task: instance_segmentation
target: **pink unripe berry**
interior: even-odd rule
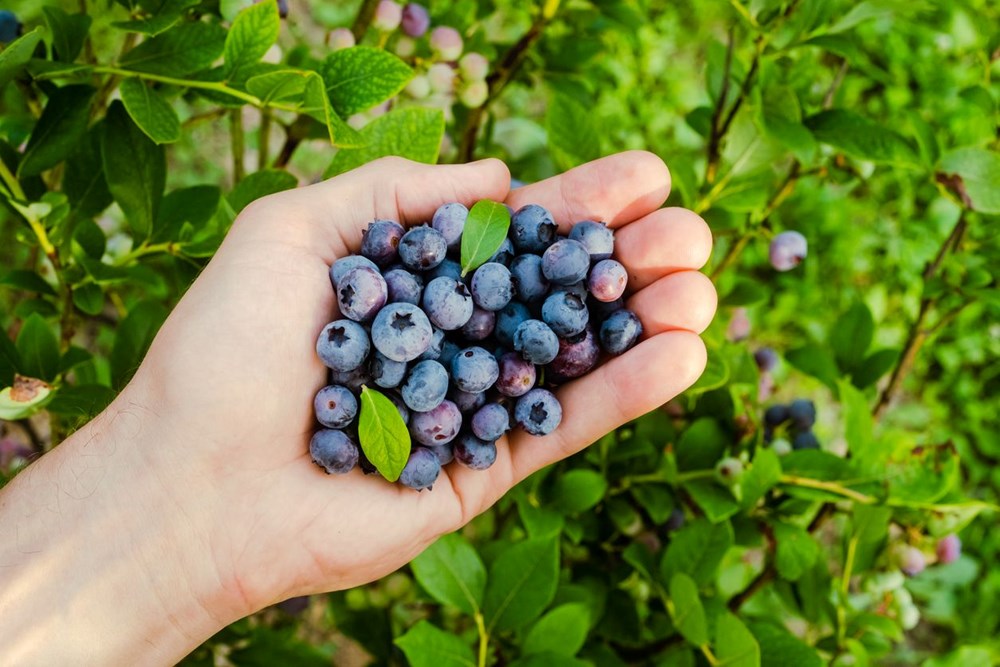
[[[489,69],[489,62],[483,55],[475,52],[469,52],[462,56],[459,62],[459,66],[463,76],[469,81],[486,79]]]
[[[390,32],[399,27],[402,19],[403,12],[403,8],[398,4],[392,0],[381,0],[376,9],[372,24],[376,29],[385,32]]]
[[[735,309],[727,329],[727,337],[730,341],[735,342],[741,341],[748,337],[751,330],[751,324],[745,308],[740,307]]]
[[[459,94],[459,99],[463,105],[469,108],[476,108],[481,106],[486,102],[488,95],[488,87],[485,81],[480,80],[467,83],[462,89]]]
[[[430,17],[426,8],[418,3],[409,3],[403,8],[402,17],[402,27],[404,32],[412,37],[421,37],[426,33],[430,25]]]
[[[769,258],[773,268],[779,271],[788,271],[794,268],[804,260],[807,255],[807,240],[802,234],[796,231],[786,231],[776,236],[771,242],[769,249]]]
[[[427,97],[431,91],[431,85],[427,76],[423,75],[415,75],[407,85],[405,91],[412,97],[416,99],[422,99]]]
[[[336,51],[355,46],[356,42],[352,32],[346,28],[336,28],[329,33],[329,44],[332,51]]]
[[[432,90],[439,93],[449,93],[453,89],[455,74],[453,69],[449,64],[443,63],[437,63],[428,68],[427,75]]]
[[[938,562],[942,564],[947,564],[955,562],[960,557],[962,544],[960,538],[955,534],[949,534],[940,540],[936,546],[936,553]]]
[[[449,61],[457,60],[461,55],[463,47],[463,41],[461,36],[458,31],[453,28],[445,26],[438,26],[431,32],[430,41],[430,45],[432,49],[442,60]]]
[[[894,552],[895,561],[900,570],[908,576],[915,576],[924,570],[926,566],[926,559],[922,551],[916,547],[904,544],[897,546]]]

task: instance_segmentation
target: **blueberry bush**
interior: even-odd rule
[[[522,182],[537,180],[613,151],[639,147],[660,154],[672,168],[671,205],[690,207],[710,223],[717,245],[707,270],[721,294],[719,316],[706,334],[710,360],[704,376],[685,394],[525,482],[459,533],[442,538],[407,568],[364,588],[288,601],[228,627],[187,658],[190,664],[567,665],[990,665],[1000,663],[1000,531],[996,530],[1000,485],[1000,316],[996,271],[1000,264],[999,7],[988,0],[744,0],[666,3],[649,0],[463,0],[404,5],[386,1],[119,0],[66,3],[11,0],[0,13],[0,484],[101,409],[129,377],[168,311],[213,253],[235,216],[255,198],[336,174],[392,153],[428,163],[500,156]]]

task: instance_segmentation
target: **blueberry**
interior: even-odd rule
[[[510,271],[515,293],[519,299],[525,302],[531,302],[543,298],[549,290],[549,281],[544,275],[542,269],[542,257],[532,254],[523,254],[515,257],[511,262]]]
[[[456,202],[445,204],[439,207],[434,214],[431,223],[432,227],[442,233],[446,241],[448,250],[452,252],[459,252],[462,234],[469,211],[463,204]]]
[[[389,220],[374,220],[363,233],[363,237],[361,245],[361,255],[371,260],[380,267],[386,267],[397,259],[397,249],[405,231],[399,223]]]
[[[423,289],[423,282],[422,278],[402,268],[388,270],[383,276],[387,286],[387,303],[409,303],[415,305],[419,305]]]
[[[550,434],[559,426],[562,418],[562,407],[555,395],[546,389],[536,388],[518,399],[515,408],[515,421],[529,434],[538,436]]]
[[[453,359],[460,352],[461,348],[455,343],[446,339],[442,345],[441,352],[437,360],[446,368],[450,368]]]
[[[499,263],[504,265],[510,267],[515,254],[514,246],[510,238],[505,238],[495,253],[489,258],[489,262]]]
[[[6,44],[12,42],[17,39],[21,32],[21,24],[17,17],[12,11],[6,10],[0,10],[0,43]]]
[[[522,322],[514,334],[513,346],[516,351],[520,352],[524,359],[534,364],[542,365],[550,363],[557,355],[559,351],[559,340],[557,336],[548,325],[541,321],[532,319]]]
[[[458,406],[461,412],[466,413],[475,411],[484,405],[486,401],[486,392],[481,392],[471,393],[454,388],[449,391],[447,397]]]
[[[452,441],[458,434],[462,424],[462,415],[457,405],[449,400],[443,400],[440,404],[431,410],[424,412],[417,412],[412,415],[409,426],[410,431],[416,441],[422,445],[435,447],[444,445]]]
[[[359,448],[345,432],[339,430],[323,429],[318,431],[312,436],[309,448],[313,462],[325,470],[329,474],[345,474],[350,472],[359,461]]]
[[[958,560],[961,556],[962,542],[958,535],[954,534],[949,534],[939,540],[935,548],[936,556],[939,564],[949,564]]]
[[[416,490],[430,489],[442,470],[440,460],[436,453],[427,448],[421,447],[414,447],[411,452],[409,458],[400,475],[399,480],[403,485]]]
[[[776,352],[771,347],[762,347],[754,352],[754,356],[755,362],[761,372],[770,372],[776,369],[780,361]]]
[[[375,354],[371,356],[369,373],[372,380],[377,386],[385,388],[396,388],[403,380],[407,371],[407,363],[403,361],[398,361],[390,359],[376,349]]]
[[[820,449],[820,444],[818,440],[811,430],[807,430],[796,433],[792,439],[792,448],[796,450],[809,449]]]
[[[353,393],[346,387],[338,385],[330,385],[320,389],[314,400],[314,410],[317,421],[328,428],[337,429],[343,428],[351,424],[358,412],[358,402]]]
[[[457,281],[461,281],[462,277],[462,269],[459,263],[451,259],[445,259],[441,264],[424,274],[425,281],[429,282],[442,276],[451,278]]]
[[[442,330],[435,327],[433,333],[431,343],[427,350],[417,359],[420,360],[425,360],[429,359],[434,360],[439,360],[445,341],[445,332]]]
[[[362,365],[369,353],[371,344],[367,333],[361,325],[351,320],[343,319],[329,323],[324,327],[317,340],[316,349],[318,355],[325,365],[335,371],[351,371]]]
[[[629,310],[621,310],[612,314],[602,323],[599,334],[600,344],[605,351],[613,355],[620,355],[635,345],[642,333],[643,329],[640,321],[635,313]]]
[[[454,458],[454,449],[453,444],[450,443],[439,446],[426,447],[435,454],[438,458],[441,466],[444,466],[451,462]]]
[[[585,281],[580,281],[567,285],[553,285],[551,290],[550,295],[560,293],[572,294],[576,296],[585,303],[587,303],[589,297],[589,293],[587,285]]]
[[[776,427],[787,421],[790,417],[789,412],[789,407],[784,404],[776,404],[767,408],[764,414],[764,421],[767,426]]]
[[[623,265],[612,259],[604,259],[596,263],[590,271],[587,284],[590,294],[600,302],[613,302],[622,297],[627,283],[627,271]]]
[[[624,308],[624,301],[622,297],[610,302],[603,302],[595,300],[589,301],[588,304],[591,314],[592,320],[595,321],[595,324],[601,322],[613,313]]]
[[[400,396],[395,392],[387,392],[386,395],[396,407],[405,425],[408,425],[411,417],[409,409],[406,405],[401,396]]]
[[[447,251],[447,242],[443,234],[434,228],[423,225],[411,229],[404,234],[399,244],[398,251],[402,263],[411,270],[426,270],[434,268],[444,261]]]
[[[921,572],[926,568],[926,558],[921,550],[913,545],[903,544],[898,544],[893,547],[891,554],[892,559],[902,572],[908,576],[915,576]]]
[[[565,339],[560,339],[559,352],[554,360],[547,367],[560,378],[566,379],[579,377],[588,372],[597,362],[600,351],[591,328],[587,326],[582,337],[574,338],[572,342]]]
[[[345,273],[338,284],[337,291],[338,304],[341,312],[344,316],[359,322],[367,322],[374,318],[376,313],[385,305],[387,298],[387,287],[386,282],[378,270],[367,267],[357,267]]]
[[[420,4],[411,2],[405,5],[403,9],[401,23],[403,31],[411,37],[421,37],[426,33],[430,25],[430,18],[428,10]]]
[[[489,442],[495,441],[501,437],[511,428],[510,417],[507,408],[498,403],[488,403],[475,412],[472,417],[470,424],[472,432],[477,438]]]
[[[372,261],[360,255],[351,255],[336,260],[331,267],[329,272],[331,283],[335,289],[344,275],[352,269],[359,267],[367,267],[378,271],[378,267]]]
[[[558,336],[566,337],[578,334],[586,328],[589,318],[589,314],[584,300],[575,294],[567,292],[557,292],[550,295],[545,301],[542,307],[542,319]]]
[[[812,401],[805,399],[798,399],[793,401],[789,406],[789,418],[797,429],[804,430],[808,430],[815,424],[816,416],[816,408]]]
[[[584,280],[590,267],[590,256],[585,246],[580,242],[569,239],[556,240],[542,255],[542,267],[544,276],[552,283],[558,285],[571,285]]]
[[[329,384],[341,385],[347,388],[356,394],[360,392],[363,385],[370,383],[372,379],[370,375],[368,365],[363,364],[358,367],[349,371],[337,371],[331,370],[329,373]]]
[[[486,339],[493,331],[496,319],[496,314],[492,311],[483,309],[477,306],[468,322],[461,329],[461,333],[467,340],[476,341],[480,341]]]
[[[377,350],[390,359],[403,362],[414,360],[426,351],[432,342],[433,330],[427,317],[422,310],[413,304],[397,303],[384,306],[376,317],[372,325],[372,341]]]
[[[484,441],[471,434],[467,433],[459,436],[454,445],[454,456],[460,463],[473,470],[486,470],[495,462],[497,453],[495,443]]]
[[[612,257],[614,246],[614,234],[604,223],[587,220],[577,223],[570,229],[569,238],[580,242],[586,247],[592,261],[598,261]]]
[[[769,252],[770,262],[774,269],[784,272],[795,268],[807,255],[807,240],[802,234],[796,231],[786,231],[775,236],[770,243]]]
[[[423,360],[414,365],[401,388],[401,395],[407,407],[414,412],[427,412],[438,406],[445,398],[448,388],[448,373],[441,364],[433,360]]]
[[[363,450],[359,452],[358,467],[362,470],[365,475],[380,475],[377,469],[364,454]]]
[[[451,369],[452,379],[456,387],[464,392],[475,393],[486,391],[497,381],[499,374],[499,366],[495,357],[486,350],[480,347],[470,347],[463,350],[452,360]]]
[[[464,325],[472,316],[474,305],[472,297],[467,287],[459,281],[448,277],[438,277],[427,284],[423,296],[423,307],[429,318],[436,326],[448,331],[458,329]]]
[[[499,375],[495,385],[500,394],[510,397],[518,397],[528,392],[536,383],[536,370],[534,365],[517,354],[512,352],[503,355],[498,361]]]
[[[665,524],[666,531],[675,531],[679,529],[684,525],[686,518],[682,509],[675,506]]]
[[[515,249],[521,253],[527,252],[541,254],[556,240],[557,226],[550,212],[541,206],[530,204],[518,210],[512,217],[510,229],[511,238]]]
[[[475,304],[486,310],[495,311],[500,310],[512,300],[514,290],[509,269],[502,264],[489,262],[482,265],[474,272],[471,282],[471,292]]]
[[[496,323],[494,331],[497,339],[500,343],[509,347],[513,346],[515,332],[522,322],[531,318],[531,314],[527,306],[517,301],[513,301],[504,308],[497,312]]]

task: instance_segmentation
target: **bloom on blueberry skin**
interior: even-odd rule
[[[449,61],[457,60],[461,55],[463,47],[463,41],[459,32],[453,28],[446,26],[440,26],[435,28],[431,33],[430,40],[430,45],[432,49],[442,60]]]
[[[787,231],[779,234],[771,241],[769,249],[769,260],[774,269],[784,272],[793,269],[805,259],[807,255],[808,244],[806,238],[800,233],[796,231]]]
[[[390,32],[399,27],[403,16],[403,8],[397,3],[392,0],[381,0],[376,9],[372,24],[376,29],[385,32]]]
[[[409,3],[402,9],[402,28],[405,33],[411,37],[421,37],[426,33],[430,25],[430,17],[428,11],[424,6],[417,3]]]

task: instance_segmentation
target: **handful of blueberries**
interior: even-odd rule
[[[330,370],[329,385],[320,390],[314,401],[316,420],[324,427],[311,438],[310,455],[328,473],[348,473],[359,463],[364,472],[376,472],[357,442],[358,396],[363,387],[378,390],[394,403],[412,438],[412,448],[398,481],[413,489],[430,488],[443,466],[454,460],[477,471],[491,467],[497,457],[496,441],[515,425],[536,436],[548,435],[560,425],[563,409],[550,388],[591,371],[603,351],[615,356],[635,345],[643,330],[638,318],[622,304],[628,275],[624,266],[613,259],[614,233],[603,223],[585,220],[574,225],[568,237],[560,236],[550,212],[538,205],[526,205],[511,215],[508,233],[488,261],[462,274],[462,240],[470,210],[460,203],[448,203],[437,209],[430,224],[405,229],[395,221],[375,220],[365,229],[360,254],[341,258],[329,270],[342,318],[325,325],[316,344],[317,355]]]

